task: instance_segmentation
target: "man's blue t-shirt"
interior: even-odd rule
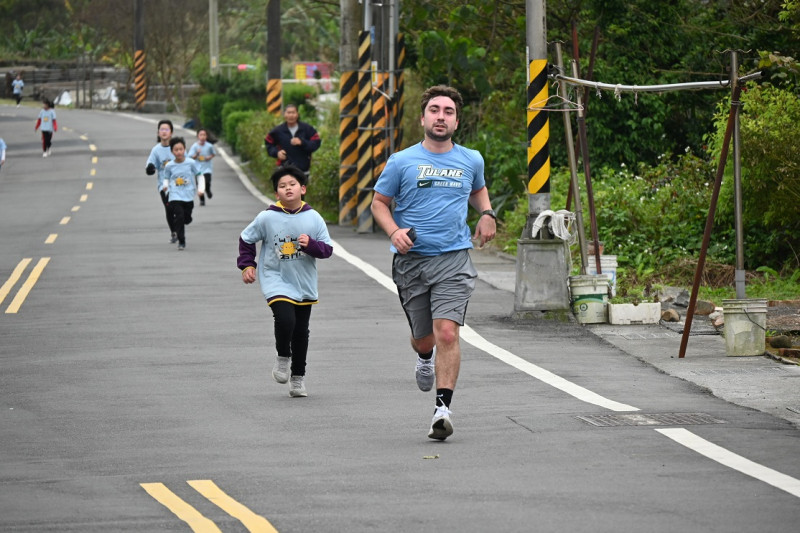
[[[406,149],[391,155],[374,188],[378,193],[395,199],[394,219],[400,228],[414,227],[418,237],[410,251],[427,256],[439,255],[446,252],[473,248],[470,229],[467,224],[468,202],[470,195],[485,186],[484,161],[480,153],[456,144],[446,153],[431,153],[419,143]],[[396,253],[396,249],[392,245],[391,250]]]

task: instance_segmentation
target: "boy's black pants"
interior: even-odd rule
[[[173,213],[173,226],[178,239],[179,244],[185,245],[185,226],[192,222],[192,213],[194,205],[194,201],[170,201],[169,205]]]
[[[274,318],[274,330],[277,354],[282,357],[291,357],[291,376],[305,376],[306,359],[309,341],[309,324],[312,305],[298,305],[285,301],[274,301],[270,305]]]

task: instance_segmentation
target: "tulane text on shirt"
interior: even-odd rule
[[[453,187],[458,188],[462,187],[462,183],[459,181],[436,180],[430,178],[461,178],[464,173],[463,169],[434,168],[432,165],[418,165],[419,172],[416,178],[418,188],[441,187]]]

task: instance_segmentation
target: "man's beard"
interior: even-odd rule
[[[453,132],[446,129],[444,134],[436,134],[433,128],[428,128],[430,129],[426,129],[426,136],[432,140],[438,142],[443,142],[451,139]]]

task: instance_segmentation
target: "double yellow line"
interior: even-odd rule
[[[237,519],[252,533],[279,533],[264,517],[253,513],[250,509],[233,499],[224,492],[211,480],[191,480],[186,482],[198,492],[231,516]],[[141,483],[142,488],[150,495],[188,525],[196,533],[222,533],[214,522],[207,518],[161,483]]]
[[[49,257],[42,257],[37,263],[32,270],[28,277],[17,292],[15,296],[5,311],[6,314],[10,314],[17,313],[44,270],[50,259]],[[31,262],[33,258],[24,258],[18,264],[11,274],[7,281],[0,288],[0,304],[2,304],[8,295],[19,280]]]

